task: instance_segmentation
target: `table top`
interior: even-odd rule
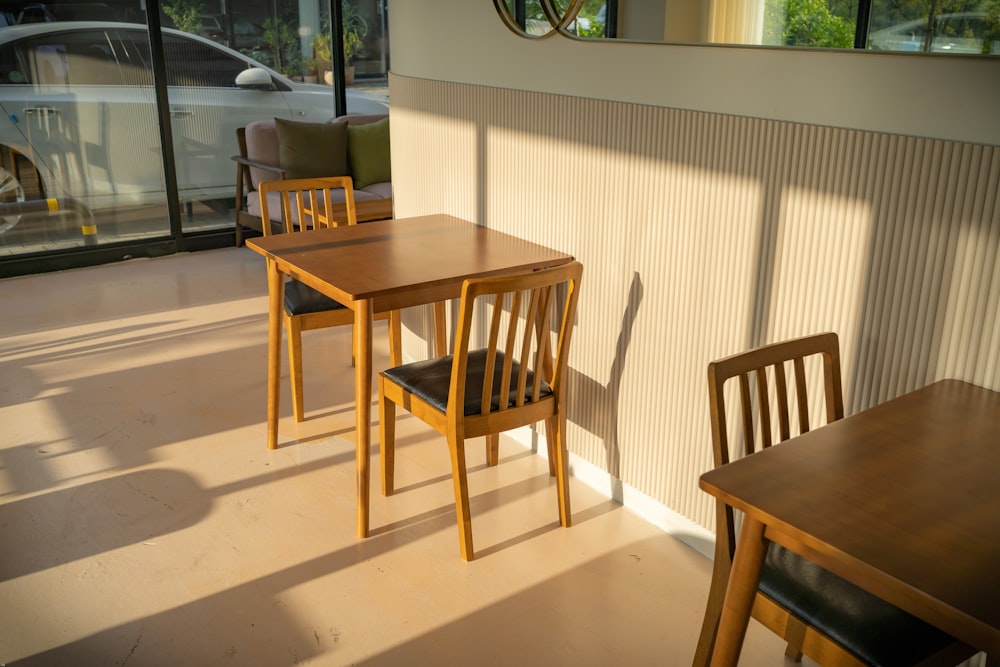
[[[447,215],[429,215],[249,239],[245,245],[277,262],[282,271],[346,304],[359,299],[373,299],[377,309],[396,308],[453,298],[465,278],[487,276],[548,267],[572,261],[573,256]]]
[[[1000,654],[1000,497],[997,492],[1000,475],[1000,393],[959,381],[944,380],[805,434],[793,440],[703,474],[700,487],[766,524],[771,537],[868,590],[979,648]]]

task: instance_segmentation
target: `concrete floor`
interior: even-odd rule
[[[709,584],[709,560],[574,478],[571,487],[574,527],[559,527],[554,488],[544,460],[511,441],[502,441],[500,466],[488,470],[479,441],[470,445],[470,481],[477,561],[460,560],[448,460],[443,439],[410,416],[399,418],[396,495],[385,499],[373,484],[371,538],[355,538],[353,389],[347,328],[306,333],[306,421],[292,421],[285,377],[279,450],[265,449],[266,289],[262,259],[243,247],[0,281],[0,640],[0,665],[45,665],[689,665],[692,658]],[[741,664],[749,667],[785,665],[780,640],[752,622]],[[376,325],[376,369],[388,363],[383,322]]]

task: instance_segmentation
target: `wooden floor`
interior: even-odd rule
[[[305,336],[307,420],[293,423],[285,378],[279,450],[265,449],[266,287],[262,259],[243,247],[0,281],[0,645],[0,664],[9,665],[626,665],[690,665],[708,588],[711,565],[703,556],[575,479],[571,485],[574,527],[559,527],[554,485],[544,460],[512,441],[502,441],[500,466],[487,470],[480,442],[469,448],[470,490],[478,560],[467,564],[460,559],[448,460],[443,440],[411,417],[398,421],[397,495],[384,499],[373,484],[371,538],[355,538],[353,393],[349,330],[308,332]],[[752,623],[742,664],[753,667],[786,665],[778,639]],[[383,322],[376,324],[376,369],[388,361]]]

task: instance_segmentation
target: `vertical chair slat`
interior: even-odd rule
[[[776,363],[774,366],[776,395],[779,408],[778,412],[779,422],[779,442],[786,440],[790,437],[790,427],[788,395],[784,363]]]
[[[495,372],[495,364],[501,319],[503,295],[495,295],[489,335],[486,350],[486,359],[484,371],[484,379],[481,398],[481,414],[489,414],[491,405],[493,389],[493,379]]]
[[[294,231],[294,226],[292,220],[289,194],[287,191],[279,192],[279,200],[286,234]]]
[[[308,191],[310,208],[307,212],[305,209],[305,202],[301,202],[300,221],[304,221],[307,213],[310,219],[312,229],[320,229],[323,225],[318,215],[319,205],[319,190],[313,188]]]
[[[760,431],[761,437],[760,441],[761,449],[770,447],[772,443],[770,402],[768,394],[768,390],[766,368],[762,368],[755,373],[757,387],[758,405],[758,411],[760,422]]]
[[[825,394],[827,413],[827,423],[831,422],[844,417],[844,411],[842,399],[837,399],[842,396],[841,375],[839,356],[831,355],[824,355]]]
[[[525,400],[527,377],[531,367],[530,363],[532,342],[532,332],[535,328],[535,323],[538,318],[538,313],[543,300],[540,289],[535,289],[530,291],[530,299],[525,318],[521,351],[518,361],[519,367],[515,405],[519,407],[524,405]]]
[[[803,357],[797,357],[793,361],[796,384],[796,394],[798,401],[798,405],[800,433],[804,433],[810,431],[810,425],[808,411],[808,394]]]
[[[551,372],[552,360],[550,349],[550,325],[551,313],[555,299],[555,286],[547,286],[544,293],[545,297],[535,328],[537,339],[535,371],[533,391],[533,398],[540,395],[542,380]],[[553,377],[549,380],[554,384],[561,380]]]
[[[753,408],[749,385],[749,380],[747,374],[740,374],[738,378],[740,390],[741,402],[741,412],[746,451],[749,453],[755,452],[755,440],[753,426]]]
[[[516,340],[518,319],[520,315],[522,300],[522,294],[518,291],[513,293],[509,319],[507,327],[507,333],[504,344],[504,357],[500,388],[501,394],[499,404],[499,411],[505,410],[509,407],[508,400],[514,356],[514,348]]]

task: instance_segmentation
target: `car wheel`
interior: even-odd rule
[[[21,220],[21,214],[16,214],[4,215],[4,209],[9,207],[5,205],[12,204],[21,203],[25,200],[23,188],[17,178],[12,173],[2,166],[0,166],[0,234],[14,227]]]

